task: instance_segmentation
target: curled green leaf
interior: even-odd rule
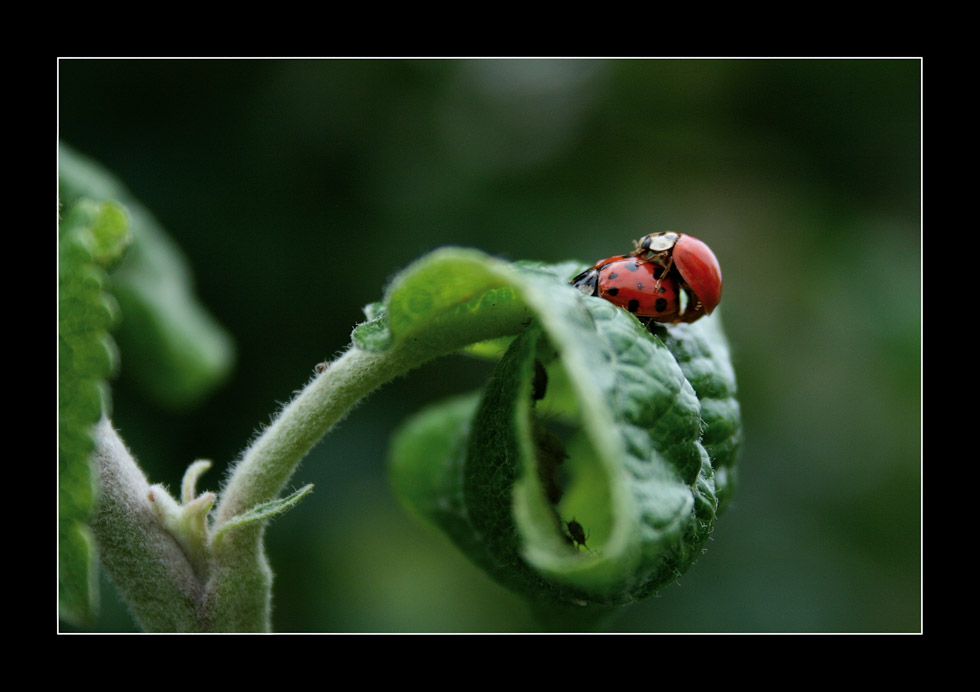
[[[723,502],[730,496],[741,431],[733,372],[718,315],[691,324],[648,331],[630,314],[602,300],[584,296],[566,283],[578,265],[500,267],[484,256],[472,274],[497,277],[480,292],[465,280],[471,257],[457,255],[450,268],[457,275],[448,284],[433,286],[442,268],[433,258],[423,274],[406,271],[388,297],[389,326],[395,340],[402,334],[421,335],[433,327],[449,333],[480,312],[521,317],[526,328],[509,346],[481,395],[459,399],[423,412],[403,427],[392,447],[392,481],[399,495],[411,510],[440,528],[472,559],[496,579],[534,601],[580,605],[615,605],[643,598],[675,580],[700,555]],[[432,317],[432,304],[452,305],[454,291],[461,292],[459,306]]]

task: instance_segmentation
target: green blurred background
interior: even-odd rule
[[[739,380],[745,432],[740,488],[699,563],[657,597],[626,609],[611,629],[640,632],[919,632],[921,601],[921,396],[920,61],[914,60],[80,61],[59,62],[61,139],[117,174],[181,245],[194,269],[200,298],[237,339],[237,368],[229,382],[197,411],[163,411],[149,404],[126,377],[126,352],[114,391],[114,420],[153,482],[177,488],[185,465],[202,456],[217,463],[201,484],[210,490],[260,425],[313,374],[314,365],[344,348],[363,305],[378,298],[396,270],[440,244],[473,246],[510,259],[590,261],[629,250],[633,239],[657,230],[689,231],[713,247],[726,276],[722,309]],[[445,396],[481,386],[490,366],[455,356],[415,372],[373,395],[318,446],[294,476],[294,484],[316,483],[314,494],[269,528],[267,542],[276,577],[273,623],[276,631],[385,632],[533,631],[537,626],[522,603],[466,562],[448,542],[402,512],[386,482],[386,441],[407,414]],[[133,631],[136,625],[106,582],[97,631]]]

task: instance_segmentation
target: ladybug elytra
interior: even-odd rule
[[[635,242],[635,248],[631,255],[664,267],[665,274],[676,277],[681,290],[686,290],[693,299],[692,303],[684,312],[679,321],[693,322],[705,314],[710,314],[720,302],[722,287],[722,276],[719,262],[712,251],[705,243],[690,235],[668,231],[647,235]]]
[[[657,263],[649,262],[631,255],[620,255],[598,261],[589,269],[575,277],[570,283],[585,294],[602,298],[642,318],[647,318],[660,322],[676,322],[680,311],[679,293],[676,280],[668,275],[664,267]]]

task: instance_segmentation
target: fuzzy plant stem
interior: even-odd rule
[[[152,632],[198,632],[269,631],[271,627],[271,591],[272,575],[263,546],[264,522],[255,522],[221,533],[222,525],[263,503],[277,497],[304,456],[356,403],[376,388],[443,352],[430,344],[422,349],[412,345],[378,353],[351,348],[314,378],[279,415],[274,423],[246,450],[223,491],[211,532],[210,558],[205,575],[196,569],[173,534],[162,524],[153,505],[153,488],[109,421],[103,419],[96,429],[97,447],[95,455],[99,486],[92,528],[99,545],[102,562],[142,628]]]
[[[98,544],[101,562],[144,630],[154,632],[200,632],[209,629],[202,606],[205,586],[176,539],[160,522],[151,502],[151,488],[145,476],[107,419],[102,419],[95,429],[96,451],[94,457],[98,482],[97,499],[90,525]]]
[[[301,461],[314,445],[364,397],[375,389],[394,378],[421,364],[419,354],[412,349],[398,348],[381,353],[372,353],[352,347],[313,379],[281,412],[276,419],[244,453],[222,491],[216,513],[215,530],[219,529],[223,523],[259,504],[277,497]]]
[[[377,354],[352,347],[312,380],[281,412],[276,419],[244,453],[221,493],[212,530],[213,541],[211,571],[205,598],[208,617],[217,631],[268,631],[271,627],[271,590],[272,574],[263,547],[264,525],[254,524],[220,534],[222,526],[251,509],[278,496],[301,461],[314,445],[364,397],[383,384],[446,351],[442,349],[415,345],[398,347]]]
[[[318,441],[367,394],[402,374],[471,343],[518,332],[528,320],[522,309],[504,319],[464,319],[442,325],[435,314],[424,330],[401,334],[399,341],[379,352],[352,347],[311,380],[244,452],[221,491],[207,535],[205,557],[194,564],[154,512],[153,490],[108,422],[99,427],[100,505],[96,529],[100,548],[110,542],[107,568],[142,625],[149,631],[255,632],[271,630],[271,572],[262,541],[270,505],[289,504],[291,498],[277,499],[304,457]]]

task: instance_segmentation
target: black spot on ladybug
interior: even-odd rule
[[[637,291],[642,292],[643,290],[643,284],[642,282],[638,282],[637,285]]]
[[[633,299],[628,302],[627,307],[628,311],[632,313],[636,313],[639,308],[639,300]]]
[[[625,267],[628,271],[634,272],[638,270],[638,265],[636,262],[633,262],[626,264]]]
[[[659,312],[663,312],[667,307],[668,303],[666,299],[662,298],[658,298],[655,303],[655,309]]]
[[[618,272],[611,272],[607,278],[609,281],[614,280],[619,276]]]
[[[619,288],[614,287],[606,290],[607,295],[615,296],[619,293]]]

